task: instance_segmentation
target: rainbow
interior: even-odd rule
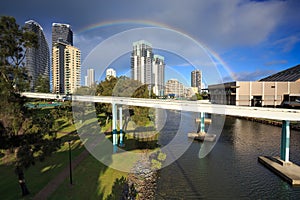
[[[138,20],[125,19],[121,20],[113,20],[96,23],[91,24],[83,28],[79,29],[76,34],[82,34],[86,32],[95,30],[101,28],[120,25],[136,25],[138,27],[158,27],[163,28],[170,29],[186,36],[192,40],[197,44],[202,47],[202,49],[206,51],[208,56],[210,56],[212,61],[216,62],[216,66],[223,68],[228,75],[234,80],[237,80],[235,73],[233,73],[229,66],[228,66],[216,52],[209,48],[208,47],[203,41],[199,42],[201,41],[195,39],[188,34],[183,31],[176,28],[163,23],[151,21],[149,20]]]

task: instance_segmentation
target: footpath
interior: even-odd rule
[[[69,165],[68,165],[54,178],[41,190],[35,195],[33,199],[36,200],[43,200],[48,198],[63,182],[70,174],[69,173]],[[79,163],[86,158],[89,154],[89,152],[88,151],[84,149],[82,153],[75,158],[72,162],[72,170],[74,170]]]

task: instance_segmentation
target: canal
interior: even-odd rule
[[[164,123],[161,126],[159,142],[162,146],[167,146],[170,141],[178,134],[177,129],[185,133],[181,139],[183,144],[190,144],[186,151],[174,162],[160,170],[159,174],[156,199],[300,199],[300,187],[292,187],[257,161],[258,156],[262,155],[275,156],[279,156],[280,152],[280,148],[281,128],[273,126],[231,117],[226,117],[223,129],[217,142],[213,149],[206,157],[199,159],[199,151],[203,144],[200,142],[193,142],[186,138],[186,133],[195,129],[195,113],[165,111],[160,113],[159,121]],[[291,139],[290,160],[300,165],[300,131],[291,131]],[[173,157],[169,152],[168,157]],[[182,119],[187,121],[182,123]]]

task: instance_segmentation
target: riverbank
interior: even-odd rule
[[[130,199],[149,200],[155,199],[156,190],[157,184],[157,180],[158,176],[157,171],[152,168],[151,162],[148,155],[147,156],[147,152],[145,152],[133,167],[127,178],[127,184],[128,184],[126,188],[123,189],[126,191],[122,192],[130,195],[128,195]]]
[[[282,126],[282,122],[280,121],[272,120],[268,119],[256,118],[245,117],[241,117],[237,116],[239,117],[233,117],[235,118],[242,119],[246,120],[260,123],[264,124],[271,125],[275,126],[280,127]],[[300,131],[300,123],[298,122],[292,122],[290,125],[291,130],[295,130]]]

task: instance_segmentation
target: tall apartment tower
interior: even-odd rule
[[[164,96],[165,76],[165,68],[164,57],[163,57],[159,55],[154,55],[153,60],[152,73],[153,71],[153,91],[156,96]]]
[[[70,94],[74,93],[77,88],[80,87],[81,75],[81,71],[80,50],[73,46],[73,33],[70,25],[66,24],[57,23],[53,23],[52,26],[52,92],[60,94]]]
[[[191,87],[197,87],[198,89],[198,93],[201,93],[202,85],[202,75],[201,71],[197,69],[197,70],[192,71],[191,74]]]
[[[26,52],[26,67],[28,71],[29,76],[32,78],[30,83],[30,87],[32,91],[37,91],[36,84],[36,82],[39,77],[39,76],[43,76],[43,78],[47,78],[49,86],[50,88],[50,80],[49,82],[50,76],[50,54],[49,47],[41,26],[36,22],[32,20],[30,20],[25,22],[25,28],[30,31],[34,32],[37,36],[38,44],[36,48],[28,48]]]
[[[91,87],[92,86],[95,84],[95,70],[93,69],[88,69],[87,71],[87,75],[85,77],[85,86]]]
[[[53,93],[64,94],[70,94],[74,93],[77,88],[80,87],[81,75],[81,69],[80,50],[77,48],[61,41],[59,41],[53,44],[52,51],[52,79]]]
[[[143,84],[148,84],[151,89],[152,79],[152,65],[153,59],[152,46],[149,42],[142,40],[138,41],[133,43],[133,49],[131,57],[131,76],[133,80],[137,80],[141,82]]]
[[[72,46],[73,46],[73,33],[71,29],[71,26],[68,24],[57,23],[53,23],[52,26],[52,45],[58,41],[58,40],[63,41],[63,42]]]

